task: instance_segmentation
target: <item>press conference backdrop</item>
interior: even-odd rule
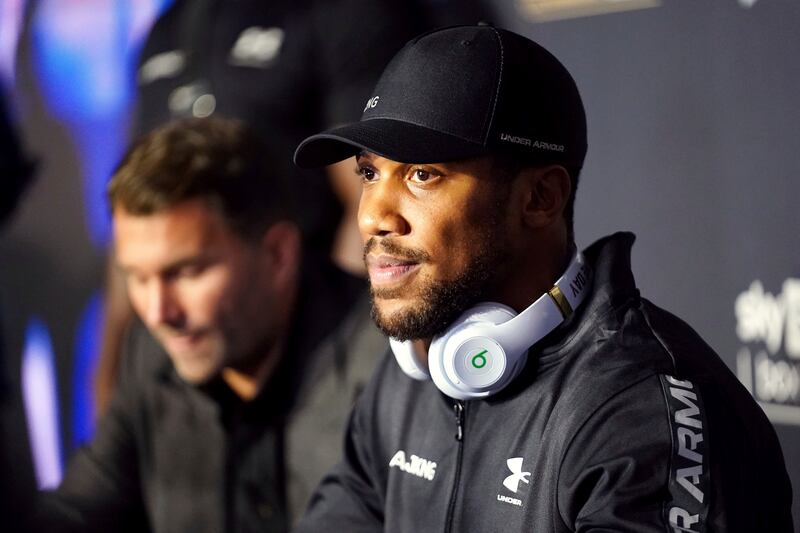
[[[776,427],[796,492],[800,491],[800,213],[800,104],[800,31],[800,0],[719,0],[712,2],[637,0],[494,0],[497,23],[540,41],[566,63],[582,90],[589,122],[589,151],[578,193],[575,234],[581,247],[614,230],[633,230],[638,236],[632,257],[642,294],[691,323],[752,392]],[[30,432],[40,486],[57,484],[65,457],[92,433],[90,384],[96,358],[103,262],[109,234],[108,215],[101,193],[109,172],[125,144],[133,97],[133,67],[142,37],[168,1],[58,0],[3,0],[0,4],[0,72],[17,109],[18,121],[30,149],[39,159],[39,180],[0,239],[0,299],[8,372],[28,394]],[[800,497],[794,496],[794,516],[800,521]]]

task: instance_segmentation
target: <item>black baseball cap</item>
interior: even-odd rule
[[[304,168],[318,167],[338,162],[366,150],[396,161],[408,163],[445,162],[491,154],[504,153],[528,161],[581,167],[587,150],[585,112],[576,84],[567,70],[552,54],[531,40],[509,31],[482,24],[447,28],[423,34],[406,44],[388,64],[366,104],[360,121],[331,129],[309,137],[300,143],[294,155],[295,164]]]

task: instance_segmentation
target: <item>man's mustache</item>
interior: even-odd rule
[[[383,253],[395,257],[400,260],[418,263],[426,262],[430,259],[430,255],[422,250],[404,247],[399,245],[389,238],[383,238],[372,237],[365,243],[363,257],[366,264],[366,258],[369,253]]]
[[[203,332],[196,328],[191,328],[184,321],[179,323],[162,323],[152,328],[152,332],[156,334],[156,336],[160,335],[169,336],[186,336],[199,334]]]

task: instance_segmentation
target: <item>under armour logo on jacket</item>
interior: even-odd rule
[[[508,469],[513,473],[504,479],[503,484],[506,488],[515,493],[518,491],[520,481],[530,484],[529,477],[531,473],[522,471],[523,457],[515,457],[507,460]]]

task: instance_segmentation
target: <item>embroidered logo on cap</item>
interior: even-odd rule
[[[374,96],[368,100],[363,111],[374,108],[376,107],[379,101],[380,96]]]
[[[539,149],[560,152],[564,152],[565,148],[564,145],[555,144],[536,140],[532,140],[528,138],[511,135],[507,133],[500,133],[500,140],[512,143]]]

